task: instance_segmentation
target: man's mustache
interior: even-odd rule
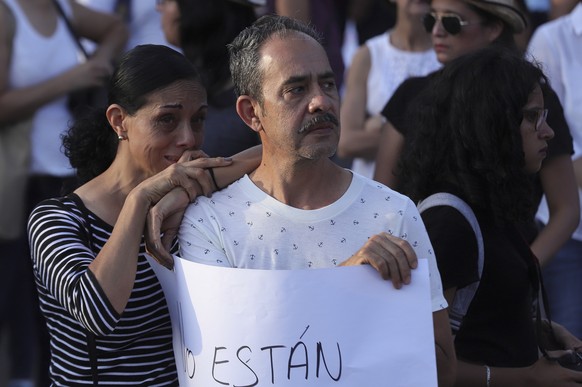
[[[301,127],[298,133],[302,133],[311,129],[315,126],[322,123],[329,122],[333,123],[334,125],[339,126],[339,122],[335,115],[334,115],[330,113],[324,113],[322,114],[317,116],[311,119]]]

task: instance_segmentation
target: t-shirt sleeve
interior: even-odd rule
[[[37,281],[37,285],[57,301],[70,315],[87,329],[98,335],[106,335],[112,332],[121,316],[115,310],[109,301],[94,275],[88,268],[95,256],[90,246],[88,235],[82,219],[70,209],[57,199],[52,199],[40,203],[31,214],[28,226],[29,239],[34,273]]]
[[[449,206],[435,206],[424,211],[422,217],[433,246],[444,290],[454,287],[462,288],[478,280],[478,249],[476,236],[470,224],[460,212]]]
[[[548,159],[562,155],[572,156],[574,151],[573,146],[573,142],[569,127],[565,118],[563,108],[557,95],[551,87],[545,86],[543,91],[544,93],[544,104],[548,111],[547,122],[554,132],[554,136],[548,143]]]
[[[226,253],[222,247],[222,243],[220,237],[219,227],[216,223],[213,216],[205,209],[198,204],[200,199],[196,199],[185,211],[178,235],[179,247],[179,255],[183,258],[190,261],[215,266],[234,267],[233,263],[229,261]]]
[[[435,312],[444,309],[448,306],[444,297],[441,279],[435,256],[434,250],[421,217],[412,201],[408,200],[408,205],[405,212],[403,226],[400,237],[408,241],[414,250],[418,259],[427,259],[429,266],[432,311]]]
[[[406,137],[409,129],[408,109],[414,99],[429,82],[429,78],[425,77],[411,77],[402,82],[393,94],[383,109],[381,113],[392,125],[395,129],[405,137]]]

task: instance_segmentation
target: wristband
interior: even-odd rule
[[[209,168],[207,168],[211,177],[212,181],[214,184],[217,190],[219,190],[221,189],[218,184],[216,180],[215,174],[213,168],[211,167]]]

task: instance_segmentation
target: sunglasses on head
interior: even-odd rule
[[[461,32],[462,27],[470,24],[469,22],[461,19],[458,15],[452,14],[439,15],[433,12],[426,14],[423,18],[423,23],[425,30],[429,33],[431,33],[437,21],[440,21],[445,31],[451,35],[455,35]]]

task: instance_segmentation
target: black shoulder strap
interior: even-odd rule
[[[76,31],[72,25],[70,20],[64,11],[64,10],[58,0],[52,0],[58,12],[63,19],[66,25],[68,30],[80,51],[84,56],[85,58],[89,58],[89,55],[85,48],[81,42],[80,38]]]
[[[91,369],[93,385],[98,387],[98,359],[97,352],[96,339],[95,334],[86,329],[87,347]],[[83,206],[79,209],[84,222],[85,233],[89,244],[90,249],[93,250],[93,241],[92,234],[90,228],[90,221],[85,208]],[[82,200],[75,194],[68,195],[72,197],[76,202]],[[57,0],[54,1],[58,3]]]
[[[93,385],[98,387],[98,374],[97,349],[95,336],[92,332],[88,331],[86,332],[87,340],[87,346],[91,368],[92,377]]]

